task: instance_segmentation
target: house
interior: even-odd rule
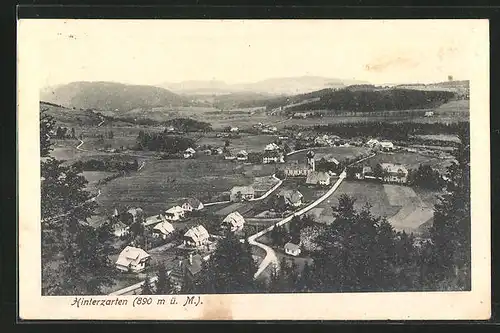
[[[200,274],[204,260],[199,254],[190,254],[188,258],[181,260],[179,260],[178,264],[173,267],[169,274],[169,276],[174,284],[179,289],[181,289],[184,283],[188,282],[192,283],[196,281]]]
[[[172,126],[170,126],[166,128],[165,131],[167,133],[175,133],[176,131],[176,129]]]
[[[330,183],[330,176],[327,172],[322,172],[314,171],[309,173],[306,179],[306,184],[315,185],[329,185]]]
[[[314,143],[315,145],[324,146],[329,146],[333,144],[333,140],[327,135],[322,135],[324,136],[319,136],[314,139]]]
[[[379,145],[379,141],[376,139],[371,139],[366,142],[366,144],[367,146],[373,148],[378,145]]]
[[[238,152],[236,156],[237,160],[242,161],[244,161],[248,160],[248,153],[244,150],[240,150],[242,151]]]
[[[196,247],[203,245],[207,243],[209,238],[209,234],[207,230],[201,225],[199,225],[189,229],[183,236],[184,240],[184,245]]]
[[[276,150],[271,150],[273,151],[265,151],[262,156],[263,156],[263,162],[264,164],[277,163],[284,163],[284,155],[280,152]]]
[[[131,208],[126,212],[132,215],[132,219],[133,223],[139,222],[142,223],[144,218],[144,213],[142,209],[140,208]]]
[[[355,173],[355,178],[361,180],[365,179],[366,178],[375,178],[370,176],[373,176],[372,168],[369,166],[364,166],[359,170],[360,171]]]
[[[238,212],[233,212],[231,213],[225,217],[221,224],[222,227],[233,232],[240,230],[243,228],[245,221],[242,215]]]
[[[121,237],[126,236],[129,232],[129,226],[124,223],[120,221],[118,221],[112,225],[112,233],[117,237]]]
[[[167,221],[166,217],[162,214],[157,215],[151,216],[146,218],[144,222],[144,226],[148,226],[155,225],[159,223]]]
[[[332,163],[333,163],[338,166],[340,163],[334,156],[333,154],[326,154],[319,159],[325,162]]]
[[[184,152],[183,155],[185,159],[192,158],[196,152],[193,148],[189,147],[191,148],[187,148]]]
[[[212,154],[216,155],[220,155],[223,154],[223,149],[219,147],[220,148],[217,148],[213,149]]]
[[[148,263],[151,258],[149,254],[145,251],[139,248],[132,247],[128,245],[120,254],[116,262],[116,267],[120,270],[126,272],[139,272],[145,269]]]
[[[179,206],[174,206],[165,211],[165,218],[170,221],[177,221],[185,217],[185,212],[183,208]]]
[[[255,191],[253,187],[251,186],[236,186],[231,189],[230,194],[230,200],[233,201],[243,201],[253,199],[255,195]]]
[[[224,160],[235,160],[236,158],[237,157],[231,154],[232,153],[227,153],[224,158],[226,159]]]
[[[432,111],[426,111],[424,116],[427,117],[432,117],[434,114],[434,112]]]
[[[381,163],[382,170],[384,170],[383,180],[384,182],[393,183],[398,183],[403,184],[407,183],[408,179],[408,171],[403,165],[399,164],[385,163]]]
[[[294,113],[292,117],[293,118],[297,118],[295,119],[299,118],[300,120],[300,118],[304,119],[307,118],[308,114],[306,113]]]
[[[188,211],[190,212],[194,210],[200,210],[204,208],[204,206],[202,202],[196,198],[192,197],[188,198],[187,198],[181,207],[184,211]]]
[[[384,151],[390,151],[394,149],[394,146],[392,142],[388,141],[380,141],[379,143],[379,147]]]
[[[300,207],[302,204],[303,195],[297,190],[281,190],[277,195],[278,197],[283,198],[284,201],[287,206]]]
[[[231,127],[230,130],[230,132],[238,132],[239,130],[239,128],[237,127]]]
[[[298,256],[301,252],[300,246],[289,242],[285,244],[284,249],[285,253],[294,256]]]
[[[164,239],[174,231],[174,228],[170,222],[164,221],[155,225],[152,231],[154,237],[160,237]]]
[[[212,154],[212,150],[210,149],[207,149],[203,150],[203,153],[207,156],[213,155]]]
[[[278,150],[281,148],[275,143],[269,143],[271,144],[267,144],[264,149],[266,151],[271,151]]]

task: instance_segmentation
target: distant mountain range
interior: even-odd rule
[[[179,94],[190,95],[203,95],[212,94],[216,95],[234,93],[253,93],[273,95],[292,95],[306,93],[327,88],[340,88],[354,84],[365,84],[368,82],[354,80],[350,80],[312,76],[301,76],[299,77],[288,77],[268,79],[251,83],[229,84],[225,82],[216,80],[208,81],[186,81],[175,83],[167,82],[159,84],[158,86]]]
[[[40,94],[41,101],[53,103],[71,108],[84,109],[128,111],[134,109],[141,108],[145,109],[164,106],[180,106],[189,104],[185,98],[163,88],[144,85],[132,85],[110,82],[84,82],[76,82],[43,89]]]

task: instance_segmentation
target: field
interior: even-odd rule
[[[364,147],[322,147],[318,148],[314,148],[315,155],[315,159],[318,160],[323,156],[328,154],[332,154],[338,161],[343,161],[349,158],[350,159],[361,155],[368,154],[369,149]],[[292,155],[287,159],[292,160],[306,161],[306,157],[307,151],[303,151]]]
[[[375,216],[386,217],[396,230],[404,230],[408,232],[418,232],[418,227],[433,218],[433,206],[437,199],[436,193],[420,189],[416,190],[410,187],[395,185],[382,184],[377,182],[361,181],[344,181],[333,195],[310,212],[316,219],[319,222],[327,224],[333,222],[333,215],[332,206],[338,206],[338,199],[342,194],[346,194],[355,199],[355,208],[359,210],[367,204],[371,205],[370,212]]]
[[[368,160],[365,164],[369,164],[373,167],[378,163],[399,163],[403,165],[409,169],[417,169],[420,164],[428,164],[442,172],[446,171],[446,167],[451,163],[452,159],[443,159],[431,156],[428,156],[417,153],[407,152],[397,152],[395,153],[380,153]]]
[[[148,161],[140,171],[129,176],[119,178],[112,181],[102,188],[102,194],[98,200],[106,210],[112,209],[115,205],[122,205],[138,206],[144,209],[147,215],[153,215],[171,206],[179,203],[182,198],[192,196],[196,197],[204,202],[219,201],[221,194],[228,191],[234,186],[252,184],[255,176],[265,176],[265,170],[253,171],[251,167],[218,159],[214,156],[210,158],[191,160],[156,160]]]

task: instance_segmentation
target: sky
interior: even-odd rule
[[[486,20],[401,20],[395,21],[373,20],[38,20],[22,21],[19,26],[31,32],[25,35],[37,43],[41,86],[57,85],[74,81],[110,81],[134,84],[154,84],[195,80],[217,80],[233,83],[253,82],[275,77],[314,76],[368,81],[374,84],[407,83],[412,82],[426,83],[446,81],[450,74],[455,79],[469,79],[475,55],[479,47],[484,47],[484,36],[488,28]]]

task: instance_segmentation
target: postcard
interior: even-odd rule
[[[489,35],[488,20],[171,20],[19,19],[18,24],[18,53],[19,315],[21,319],[92,320],[469,320],[490,318],[490,251]]]

